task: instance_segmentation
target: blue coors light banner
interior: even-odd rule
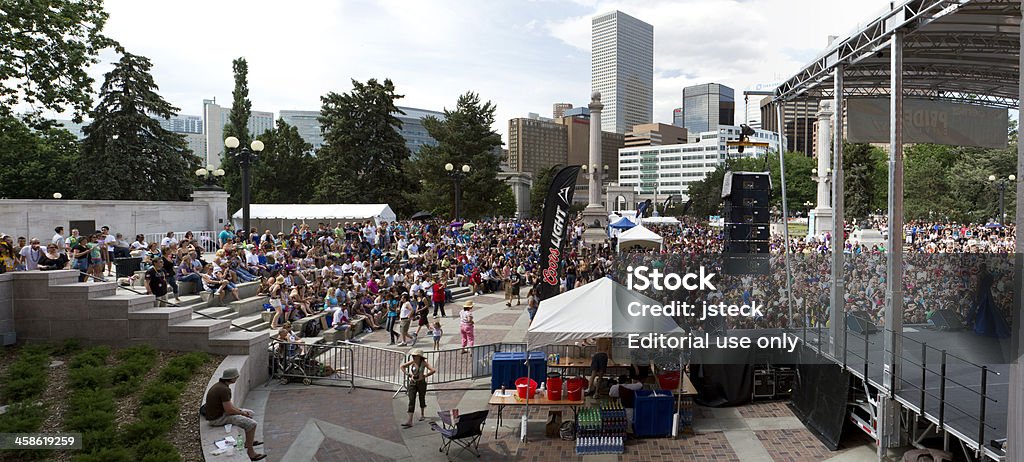
[[[542,216],[543,218],[540,241],[541,251],[541,259],[539,263],[542,268],[542,277],[537,290],[538,300],[544,300],[559,293],[560,281],[560,268],[570,220],[569,212],[580,166],[569,166],[561,169],[552,181],[546,198]]]

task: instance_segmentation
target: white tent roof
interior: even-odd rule
[[[679,220],[674,217],[668,216],[660,216],[658,217],[650,217],[642,218],[642,223],[647,224],[680,224]]]
[[[285,219],[289,220],[316,219],[351,219],[360,220],[374,218],[377,222],[384,221],[394,221],[397,217],[388,204],[251,204],[250,209],[250,219]],[[242,219],[242,212],[240,208],[231,218]]]
[[[638,225],[619,234],[617,243],[619,250],[624,246],[628,248],[635,245],[639,245],[651,248],[660,248],[663,242],[663,240],[661,236],[641,225]]]
[[[654,300],[606,278],[601,278],[593,282],[542,301],[533,322],[528,330],[527,338],[530,348],[598,337],[627,337],[632,333],[642,334],[647,333],[683,334],[684,332],[671,317],[659,316],[631,316],[626,308],[633,302],[644,304],[661,304]]]

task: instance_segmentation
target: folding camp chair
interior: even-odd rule
[[[441,426],[436,422],[431,422],[430,427],[441,434],[442,442],[439,452],[444,452],[449,462],[453,459],[450,453],[452,442],[461,447],[456,457],[467,449],[479,458],[479,442],[483,434],[483,429],[489,410],[483,410],[470,413],[459,416],[457,423],[452,423],[450,419],[450,412],[446,411],[437,412],[441,419]]]

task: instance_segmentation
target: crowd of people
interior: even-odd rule
[[[207,290],[222,301],[228,296],[239,300],[239,283],[259,281],[259,294],[268,296],[273,310],[272,328],[321,311],[329,312],[322,327],[348,328],[354,316],[365,316],[367,330],[387,329],[391,344],[410,345],[422,334],[432,335],[441,329],[436,318],[449,316],[445,307],[451,300],[451,284],[469,287],[474,294],[504,292],[507,304],[520,304],[524,288],[531,320],[539,304],[533,288],[540,278],[540,222],[528,220],[490,220],[461,226],[437,221],[295,223],[285,231],[234,230],[228,225],[219,233],[216,252],[204,254],[205,245],[188,232],[179,242],[170,231],[160,242],[147,242],[142,234],[130,242],[106,227],[85,235],[74,229],[66,236],[61,226],[43,248],[39,239],[0,237],[0,271],[76,269],[82,272],[81,280],[103,280],[112,274],[112,259],[124,256],[141,257],[145,289],[162,301],[172,296],[180,301],[182,282],[191,282],[196,291]],[[904,322],[926,322],[937,309],[951,309],[970,320],[979,263],[985,263],[995,279],[992,289],[996,305],[1010,308],[1013,293],[1005,276],[1011,273],[1015,226],[913,221],[905,226]],[[715,293],[688,294],[710,300],[758,300],[768,308],[763,319],[731,319],[732,327],[827,325],[833,238],[829,233],[792,239],[787,243],[777,234],[771,241],[771,272],[763,276],[727,279]],[[684,218],[680,224],[648,226],[665,240],[660,250],[633,250],[617,255],[613,239],[601,242],[585,242],[579,219],[569,230],[569,244],[562,269],[561,290],[567,290],[605,276],[620,279],[627,265],[650,259],[652,264],[680,268],[721,255],[724,240],[721,228],[700,220]],[[884,319],[886,243],[857,244],[846,238],[846,310],[863,312],[878,324]],[[888,232],[884,218],[877,217],[848,227],[849,234],[864,227]],[[784,248],[789,247],[792,297],[786,297]]]

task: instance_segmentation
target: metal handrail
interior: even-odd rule
[[[140,291],[130,286],[117,286],[117,287],[134,293],[140,295],[152,295]],[[100,282],[112,282],[84,272],[79,270],[80,274],[86,277],[91,278],[95,281]],[[220,319],[192,309],[192,313],[208,319],[221,320]],[[184,306],[168,301],[163,301],[164,304],[171,307],[182,308],[188,308],[188,306]],[[231,322],[230,325],[246,332],[254,332],[253,330]]]

